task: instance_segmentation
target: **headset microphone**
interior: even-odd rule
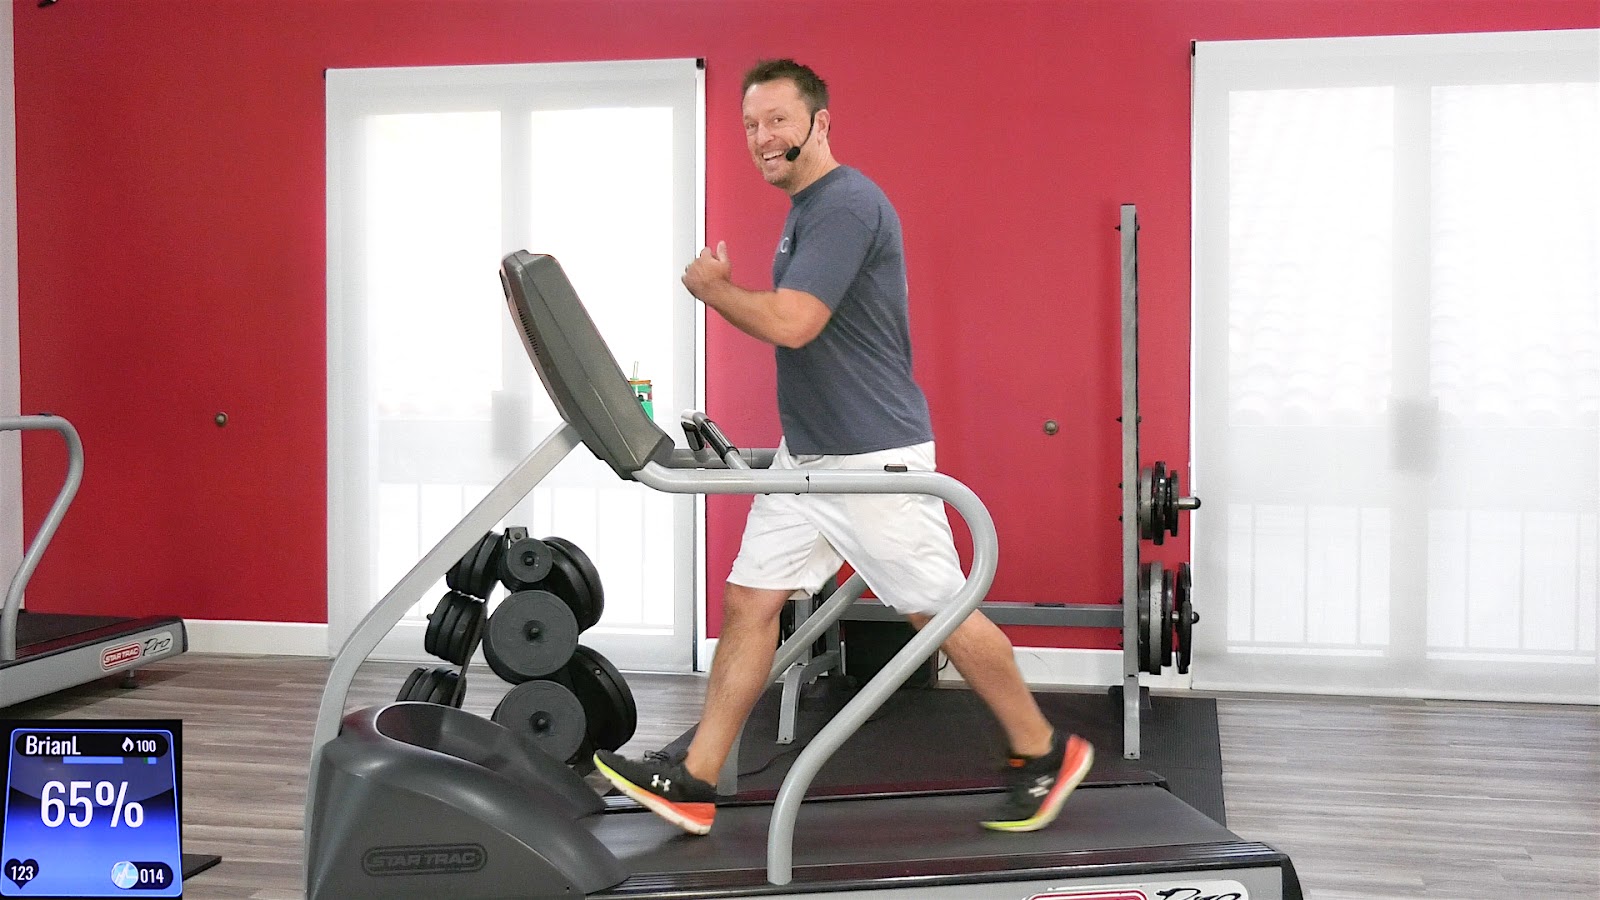
[[[814,127],[815,121],[815,115],[813,114],[806,134],[801,143],[789,149],[784,155],[786,160],[790,162],[794,162],[800,154],[803,146],[808,141]]]

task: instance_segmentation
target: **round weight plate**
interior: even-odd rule
[[[578,621],[580,632],[596,624],[604,613],[604,596],[599,574],[589,557],[575,544],[563,538],[553,536],[542,539],[552,549],[552,569],[539,587],[556,594],[570,606]]]
[[[452,591],[443,596],[433,612],[428,617],[429,622],[424,639],[424,650],[430,654],[449,660],[448,640],[461,611],[461,601],[476,603],[476,600],[456,591]]]
[[[619,671],[599,652],[580,644],[563,671],[586,712],[589,723],[589,733],[598,748],[616,751],[631,739],[637,727],[637,708],[631,691]]]
[[[472,571],[477,559],[482,540],[482,539],[472,545],[447,575],[446,582],[450,589],[470,594]]]
[[[495,567],[496,551],[499,544],[499,533],[490,531],[480,541],[476,547],[474,557],[461,590],[468,594],[481,599],[488,599],[497,580]]]
[[[465,678],[464,674],[450,667],[441,666],[432,670],[428,677],[432,680],[433,688],[428,699],[431,703],[459,708],[464,700],[465,688]]]
[[[1162,607],[1166,581],[1164,567],[1159,563],[1149,563],[1149,585],[1147,593],[1148,607],[1148,626],[1145,633],[1146,639],[1142,644],[1146,654],[1143,661],[1144,671],[1153,674],[1161,674],[1161,664],[1159,653],[1161,642],[1159,630],[1162,626]]]
[[[472,598],[468,598],[468,605],[464,605],[456,619],[452,631],[444,636],[446,643],[444,648],[449,653],[444,657],[457,665],[466,665],[476,649],[482,635],[487,616],[485,602]]]
[[[587,726],[583,707],[572,691],[553,681],[537,680],[519,684],[507,693],[491,715],[492,720],[528,739],[541,750],[553,758],[565,763],[575,755],[584,743]]]
[[[437,667],[425,673],[418,686],[419,693],[425,685],[426,690],[421,698],[426,702],[438,705],[446,705],[445,702],[454,691],[454,686],[451,682],[451,670],[441,667]]]
[[[1162,614],[1160,630],[1161,639],[1158,654],[1159,665],[1164,668],[1172,665],[1175,646],[1175,596],[1176,578],[1168,577],[1165,582],[1162,600]]]
[[[544,590],[516,592],[505,598],[490,617],[483,639],[486,660],[498,676],[514,685],[555,672],[568,662],[577,646],[579,628],[571,609],[557,597]]]
[[[499,580],[511,592],[530,589],[547,576],[552,566],[552,550],[544,542],[530,537],[509,543],[501,557],[497,567]]]
[[[1147,563],[1140,566],[1138,594],[1136,602],[1136,626],[1137,630],[1136,641],[1136,657],[1139,671],[1145,671],[1149,653],[1148,646],[1151,624],[1149,620],[1150,602],[1149,604],[1151,565]]]
[[[438,635],[444,615],[449,610],[449,598],[456,592],[452,590],[443,595],[436,605],[434,610],[427,615],[428,624],[424,636],[424,650],[431,655],[436,653],[436,649],[438,645]]]
[[[1170,513],[1166,506],[1169,496],[1167,473],[1164,461],[1157,461],[1153,467],[1151,487],[1151,518],[1148,539],[1158,546],[1164,543],[1166,526]]]
[[[1177,472],[1171,472],[1167,480],[1168,484],[1168,492],[1167,503],[1169,520],[1167,526],[1169,534],[1174,537],[1179,536],[1180,511],[1179,502],[1182,496],[1181,491],[1180,477]]]
[[[1155,515],[1153,508],[1154,488],[1153,469],[1145,468],[1140,471],[1137,489],[1137,519],[1139,538],[1146,540],[1152,539],[1156,530]]]
[[[489,557],[486,562],[483,576],[485,593],[483,599],[488,599],[491,593],[498,584],[499,578],[500,563],[505,551],[506,542],[502,534],[497,532],[492,532],[494,540],[489,544]]]
[[[419,684],[428,670],[422,667],[417,667],[409,674],[396,696],[397,701],[413,701],[425,698],[426,694],[421,697],[415,695]]]
[[[478,544],[473,544],[466,552],[446,573],[445,580],[448,588],[455,591],[465,591],[470,578],[471,569],[477,557]]]
[[[1191,601],[1192,572],[1189,563],[1183,563],[1179,568],[1175,593],[1175,600],[1177,607],[1177,666],[1179,674],[1187,674],[1192,656],[1192,636],[1193,626],[1200,618],[1194,613]]]

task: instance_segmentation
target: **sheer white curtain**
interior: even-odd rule
[[[497,273],[502,255],[519,248],[557,256],[623,367],[653,382],[655,409],[673,431],[677,410],[701,405],[700,310],[676,277],[699,248],[703,205],[703,83],[696,59],[345,70],[328,71],[330,635],[336,647],[363,614],[560,421],[526,355],[506,309]],[[580,447],[501,524],[526,526],[535,537],[561,535],[583,548],[601,574],[606,614],[580,640],[628,669],[687,670],[691,664],[696,593],[695,499],[662,494],[620,479]],[[441,582],[379,648],[379,655],[421,658],[423,619],[446,589]]]
[[[1194,490],[1206,503],[1194,518],[1195,686],[1205,688],[1600,702],[1596,610],[1600,493],[1600,33],[1567,31],[1196,44],[1194,63]]]

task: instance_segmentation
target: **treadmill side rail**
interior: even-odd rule
[[[1305,900],[1289,858],[1265,845],[1244,842],[1216,850],[1226,855],[1191,868],[1164,867],[1155,869],[1135,861],[1081,859],[1067,868],[1030,858],[1020,859],[1014,869],[952,872],[949,867],[892,865],[848,871],[835,867],[799,868],[787,894],[775,895],[771,885],[760,883],[759,871],[746,869],[709,870],[684,877],[657,874],[633,877],[613,888],[593,896],[590,900],[664,900],[683,897],[710,898],[816,895],[832,900],[857,897],[872,900],[1127,900],[1138,898],[1182,900]]]
[[[77,430],[66,418],[50,415],[0,416],[0,431],[57,431],[68,449],[67,470],[61,488],[12,577],[0,613],[0,708],[130,671],[141,666],[188,651],[185,623],[177,617],[132,618],[23,612],[22,605],[26,587],[81,484],[85,457]],[[22,640],[23,622],[35,627],[33,636]]]
[[[78,433],[68,420],[58,416],[38,415],[39,416],[0,417],[0,431],[54,430],[62,436],[68,453],[68,467],[62,485],[35,537],[26,550],[21,564],[12,577],[0,616],[0,660],[11,661],[18,658],[17,621],[27,584],[72,501],[81,483],[84,466],[84,454]]]
[[[0,663],[0,707],[9,706],[76,686],[130,672],[148,664],[186,652],[188,645],[185,625],[182,619],[174,617],[151,617],[126,620],[87,633],[75,634],[61,641],[26,647],[18,659]]]

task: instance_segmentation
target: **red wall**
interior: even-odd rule
[[[836,155],[877,179],[898,205],[907,236],[918,374],[932,401],[942,466],[986,498],[1004,548],[993,598],[1061,602],[1114,602],[1120,592],[1118,205],[1137,202],[1140,219],[1142,457],[1187,471],[1189,396],[1189,50],[1191,40],[1600,27],[1595,0],[783,0],[65,0],[48,7],[14,0],[23,410],[62,413],[81,430],[89,459],[83,489],[29,589],[33,608],[128,614],[169,612],[193,618],[323,622],[326,614],[324,68],[704,56],[709,107],[707,238],[728,242],[740,280],[768,287],[767,263],[787,202],[751,171],[737,118],[741,72],[760,56],[790,55],[814,66],[832,84]],[[709,411],[740,444],[769,445],[776,440],[771,351],[714,320],[708,329]],[[50,437],[30,437],[25,450],[25,526],[32,535],[59,485],[63,455]],[[708,581],[719,585],[736,547],[746,501],[718,497],[711,505]],[[1116,634],[1019,629],[1020,644],[1114,647]],[[1153,555],[1172,563],[1187,557],[1187,535]]]

